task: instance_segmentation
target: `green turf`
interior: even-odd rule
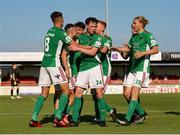
[[[148,117],[144,123],[139,125],[133,124],[127,127],[120,126],[119,124],[112,122],[108,114],[107,117],[107,127],[103,128],[92,124],[93,116],[94,112],[93,103],[90,96],[84,96],[84,105],[82,113],[81,122],[78,128],[53,128],[52,125],[53,116],[52,118],[53,107],[52,96],[51,94],[45,103],[43,108],[40,114],[39,120],[44,123],[42,128],[29,128],[28,124],[34,107],[36,96],[25,96],[21,99],[11,100],[9,96],[0,96],[0,134],[7,133],[19,133],[23,134],[27,133],[31,134],[32,133],[40,134],[45,133],[53,134],[51,133],[59,134],[63,133],[74,134],[74,133],[81,134],[85,133],[90,134],[107,134],[119,133],[117,134],[124,133],[122,134],[129,133],[129,134],[136,133],[165,133],[169,134],[176,133],[180,133],[180,94],[147,94],[141,96],[142,105],[148,113]],[[127,109],[127,104],[124,99],[122,95],[106,95],[106,100],[112,107],[116,107],[118,111],[118,117],[122,117],[126,113]]]

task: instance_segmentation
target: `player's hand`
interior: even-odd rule
[[[116,51],[118,49],[115,47],[110,47],[109,50],[112,51]]]
[[[134,55],[135,59],[138,59],[144,56],[144,53],[142,52],[137,51]]]
[[[78,46],[74,45],[71,45],[67,48],[71,51],[78,51],[79,47],[78,49]]]

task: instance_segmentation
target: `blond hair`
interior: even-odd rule
[[[145,28],[145,26],[150,22],[143,16],[138,16],[133,19],[135,20],[136,19],[141,23],[143,24],[143,28]]]

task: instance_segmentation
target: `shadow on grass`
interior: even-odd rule
[[[54,117],[54,115],[52,114],[48,114],[50,115],[45,115],[41,121],[40,122],[41,124],[52,123],[53,123]],[[94,123],[94,116],[92,115],[82,115],[80,118],[80,122],[90,122]],[[117,118],[120,119],[124,118],[125,116],[125,114],[119,113],[117,113]],[[69,118],[71,119],[72,117],[70,114]]]
[[[45,124],[51,122],[49,123],[53,123],[54,117],[54,115],[52,114],[48,115],[45,115],[41,121],[40,122],[41,124]]]
[[[127,115],[122,113],[121,113],[117,113],[117,117],[118,119],[122,119]]]
[[[93,122],[94,118],[94,116],[92,115],[84,115],[80,116],[80,121],[83,122]]]
[[[176,115],[180,115],[180,112],[172,111],[168,111],[170,112],[165,112],[165,114],[171,114]]]

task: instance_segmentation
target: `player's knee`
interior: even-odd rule
[[[126,91],[123,91],[123,96],[127,99],[129,100],[131,95],[131,93]]]
[[[45,98],[47,98],[49,94],[50,93],[42,93],[41,95]]]
[[[104,95],[103,92],[97,92],[96,96],[97,96],[98,99],[103,98]]]
[[[132,89],[131,96],[132,101],[133,100],[137,100],[139,96],[139,94],[140,88],[136,87],[133,87]]]
[[[83,93],[83,90],[78,88],[76,88],[75,95],[75,97],[79,97],[78,98],[82,97]]]

